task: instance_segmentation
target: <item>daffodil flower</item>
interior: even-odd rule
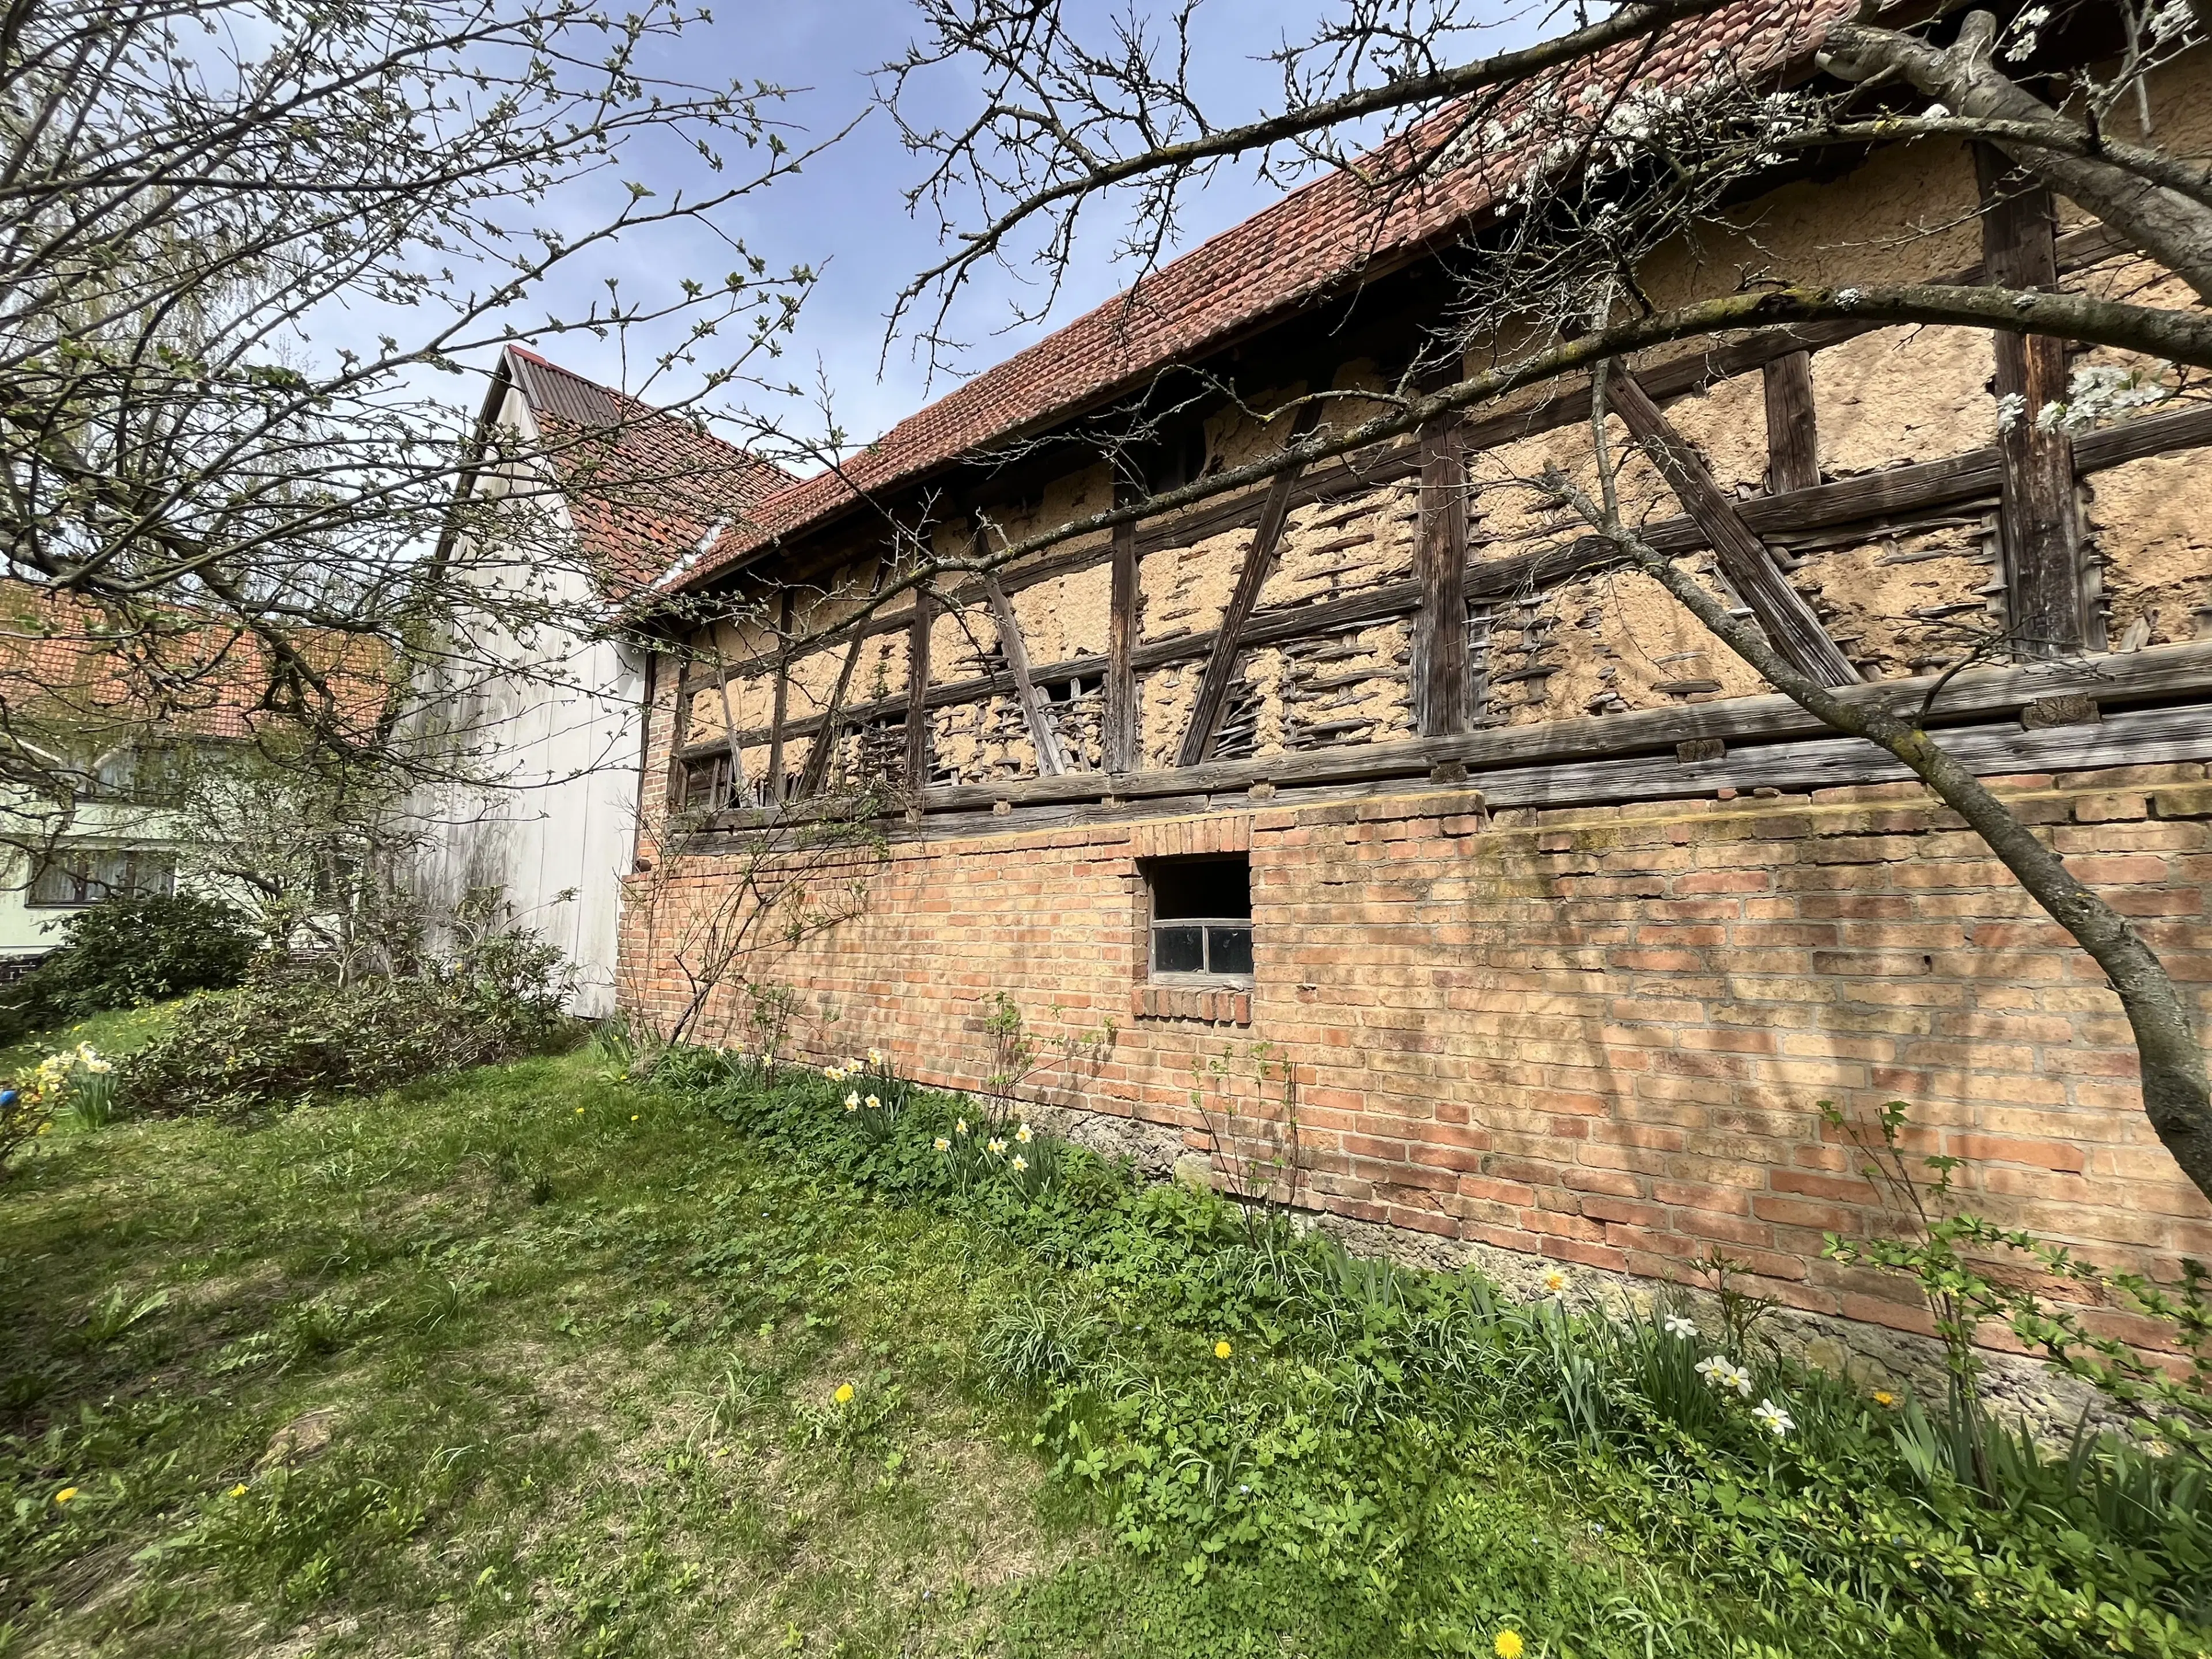
[[[1777,1406],[1770,1400],[1763,1399],[1753,1413],[1753,1418],[1779,1438],[1787,1436],[1795,1427],[1794,1420],[1786,1411]]]
[[[1011,1161],[1011,1168],[1017,1173],[1025,1171],[1029,1166],[1028,1160],[1018,1153]]]
[[[843,1104],[846,1110],[851,1112],[858,1110],[861,1104],[861,1100],[857,1091],[848,1092],[844,1099]]]
[[[1024,1121],[1018,1127],[1014,1139],[1024,1145],[1030,1143],[1033,1139],[1033,1133],[1030,1126]]]
[[[1001,1139],[994,1138],[987,1142],[987,1150],[992,1156],[1003,1156],[1006,1143]]]
[[[880,1110],[882,1103],[878,1097],[872,1093],[866,1097],[864,1103],[868,1109],[872,1111]]]
[[[965,1137],[969,1133],[969,1127],[963,1116],[956,1120],[955,1130],[957,1134]]]
[[[1540,1282],[1547,1293],[1556,1296],[1564,1294],[1570,1286],[1571,1281],[1568,1274],[1561,1268],[1554,1267],[1549,1268],[1542,1274]]]
[[[1667,1334],[1676,1338],[1689,1340],[1699,1334],[1698,1328],[1692,1321],[1680,1316],[1668,1316],[1664,1322],[1664,1328]]]
[[[951,1143],[948,1137],[939,1136],[933,1142],[934,1149],[940,1153],[947,1152],[951,1150]]]

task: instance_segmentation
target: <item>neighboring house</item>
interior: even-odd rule
[[[177,890],[179,856],[168,805],[180,753],[174,741],[152,740],[117,746],[90,761],[84,790],[65,820],[39,818],[27,845],[9,851],[8,876],[0,882],[0,976],[11,977],[38,961],[61,942],[57,922],[112,895],[167,895]]]
[[[118,637],[98,607],[0,582],[0,700],[9,743],[22,760],[23,779],[0,797],[0,978],[21,973],[61,943],[58,922],[112,896],[167,895],[185,885],[252,903],[237,882],[204,868],[208,849],[185,834],[185,799],[234,768],[271,717],[263,706],[270,680],[269,660],[255,641],[230,623],[199,623],[185,612],[166,614],[151,633]],[[295,642],[331,669],[348,719],[372,720],[383,692],[368,648],[358,641],[306,636]]]
[[[1075,543],[881,614],[795,659],[763,629],[723,672],[724,641],[671,626],[652,684],[643,805],[666,850],[624,918],[623,980],[638,1016],[667,1024],[698,994],[686,921],[743,898],[756,804],[878,778],[904,796],[860,914],[732,975],[699,1028],[709,1040],[744,1040],[747,979],[792,988],[799,1043],[824,1055],[878,1044],[925,1083],[982,1085],[995,996],[1009,994],[1044,1036],[1115,1021],[1110,1058],[1090,1079],[1044,1073],[1153,1156],[1206,1150],[1239,1090],[1231,1152],[1294,1160],[1301,1203],[1477,1247],[1669,1279],[1717,1252],[1737,1259],[1757,1291],[1806,1309],[1910,1323],[1911,1294],[1825,1260],[1821,1236],[1893,1227],[1816,1109],[1910,1100],[1917,1147],[1960,1156],[1972,1206],[2118,1261],[2212,1254],[2212,1217],[2143,1119],[2126,1028],[2094,968],[1883,752],[1823,734],[1529,483],[1547,458],[1587,462],[1589,393],[1569,387],[1259,489]],[[1676,550],[1707,545],[1723,519],[1785,550],[1787,605],[1851,675],[1917,698],[1957,647],[1945,619],[2043,614],[2057,655],[1959,675],[1938,705],[1954,750],[2023,804],[2203,986],[2212,945],[2197,865],[2212,810],[2212,645],[2196,637],[2212,597],[2212,413],[2178,406],[2037,451],[2034,493],[1995,391],[2020,341],[1974,330],[1830,325],[1647,354],[1632,370],[1717,489],[1648,497],[1647,536]],[[1014,537],[1108,506],[1117,482],[1078,423],[1182,368],[1189,415],[1144,458],[1155,490],[1285,442],[1241,410],[1300,387],[1376,388],[1407,360],[1448,295],[1437,256],[1511,209],[1490,189],[1504,159],[1409,197],[1376,225],[1348,173],[1327,175],[902,422],[844,468],[771,495],[671,586],[817,626],[870,588],[893,523],[966,548],[981,516]],[[1747,269],[1938,281],[1993,258],[2052,259],[2064,285],[2132,293],[2159,273],[2072,210],[1981,216],[1972,154],[1929,141],[1876,146],[1832,173],[1783,168],[1699,240],[1668,251],[1668,293],[1734,290]],[[1738,6],[1672,29],[1650,72],[1680,85],[1718,55],[1804,75],[1829,5]],[[2200,51],[2150,88],[2165,143],[2185,155],[2212,141],[2212,80]]]
[[[558,946],[578,969],[574,1012],[600,1016],[613,1008],[620,885],[635,856],[647,666],[641,654],[579,621],[647,590],[685,556],[708,548],[721,529],[792,479],[773,465],[713,437],[692,422],[647,407],[514,346],[505,350],[480,414],[479,445],[489,459],[471,477],[462,504],[482,507],[503,497],[515,507],[451,536],[441,554],[471,574],[489,596],[486,616],[460,620],[472,629],[468,664],[423,687],[441,739],[475,756],[473,782],[426,793],[421,889],[434,911],[495,891],[507,917]],[[513,629],[500,620],[526,575],[522,610],[544,621]],[[513,673],[484,672],[487,654],[513,661]],[[502,446],[527,459],[502,460]]]

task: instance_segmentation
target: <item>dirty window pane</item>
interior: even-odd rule
[[[1208,929],[1209,941],[1209,971],[1218,975],[1249,975],[1253,973],[1252,935],[1249,928],[1214,927]]]
[[[1155,928],[1153,969],[1157,973],[1200,972],[1204,970],[1203,930],[1196,927],[1166,927]]]

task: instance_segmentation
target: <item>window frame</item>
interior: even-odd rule
[[[1171,988],[1246,990],[1253,988],[1256,977],[1249,853],[1146,859],[1139,861],[1139,872],[1144,884],[1145,915],[1143,977],[1146,983]],[[1245,900],[1243,915],[1217,914],[1161,916],[1159,890],[1161,872],[1210,865],[1238,867],[1243,871]],[[1166,929],[1198,929],[1202,967],[1196,969],[1162,969],[1159,965],[1161,933]],[[1217,933],[1245,935],[1244,957],[1251,965],[1241,970],[1214,969]]]

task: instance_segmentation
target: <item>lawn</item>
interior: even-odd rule
[[[188,1120],[55,1131],[0,1188],[5,1297],[0,1654],[140,1654],[1490,1655],[1637,1655],[1948,1651],[1958,1624],[1889,1604],[1901,1579],[1968,1609],[1998,1601],[1982,1651],[2051,1651],[2005,1565],[1942,1504],[1920,1497],[1846,1516],[1779,1467],[1747,1419],[1725,1456],[1589,1455],[1510,1367],[1474,1361],[1444,1384],[1415,1373],[1447,1332],[1504,1328],[1477,1285],[1389,1274],[1261,1234],[1212,1198],[1152,1188],[1039,1146],[1057,1183],[977,1193],[933,1171],[931,1131],[856,1139],[830,1088],[641,1087],[588,1051],[437,1079],[375,1100],[306,1108],[250,1127]],[[2080,1650],[2205,1652],[2202,1626],[2142,1607]],[[1897,1574],[1821,1573],[1857,1546],[1823,1529],[1896,1527]],[[1291,1308],[1255,1265],[1295,1278],[1310,1259],[1344,1282]],[[2019,1562],[2060,1620],[2111,1604]],[[2154,1551],[2128,1583],[2171,1602],[2172,1567]],[[1873,1407],[1804,1398],[1839,1421]]]

